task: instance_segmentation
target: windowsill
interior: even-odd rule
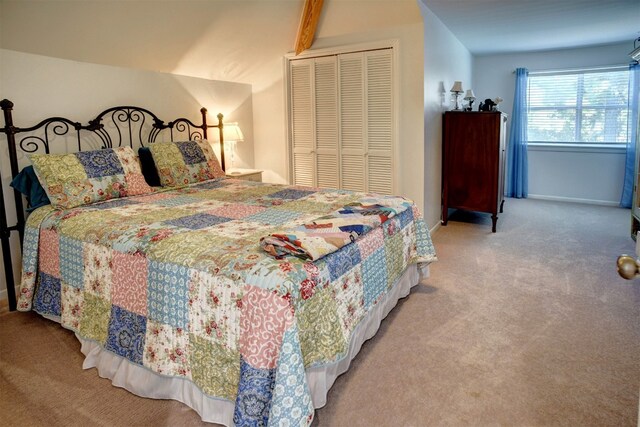
[[[623,154],[626,152],[626,144],[584,144],[566,143],[562,144],[558,143],[528,143],[527,146],[529,151],[567,152],[590,153],[600,153]]]

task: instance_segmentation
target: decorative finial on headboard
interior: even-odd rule
[[[7,99],[2,99],[4,100],[0,101],[0,108],[3,110],[8,110],[12,109],[14,105],[11,101]]]

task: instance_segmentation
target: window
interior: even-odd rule
[[[627,125],[629,73],[626,67],[547,73],[530,73],[528,81],[528,143],[583,144],[622,144],[628,142],[629,134]]]

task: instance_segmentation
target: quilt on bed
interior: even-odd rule
[[[430,237],[417,209],[411,204],[378,227],[359,237],[356,241],[312,263],[293,257],[275,260],[259,247],[260,238],[280,229],[293,228],[372,195],[343,191],[274,185],[222,178],[178,189],[59,211],[43,206],[29,216],[24,237],[22,286],[17,308],[60,318],[61,324],[87,339],[96,341],[110,351],[160,374],[188,378],[208,395],[235,402],[235,425],[309,425],[313,417],[313,407],[305,375],[305,367],[331,363],[345,356],[352,332],[364,315],[381,299],[409,264],[436,260]]]

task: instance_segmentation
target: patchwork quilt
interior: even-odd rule
[[[275,259],[260,248],[260,238],[280,230],[295,228],[354,203],[370,203],[374,195],[337,190],[282,186],[222,178],[168,191],[113,200],[66,210],[53,210],[49,205],[35,210],[28,218],[24,240],[22,282],[18,310],[33,310],[58,319],[64,327],[118,355],[159,374],[189,379],[209,396],[235,402],[234,423],[238,425],[310,425],[314,412],[304,368],[335,362],[345,356],[352,333],[365,314],[380,301],[409,264],[435,261],[435,252],[427,230],[416,207],[408,203],[391,218],[337,250],[313,262],[294,257]]]
[[[401,197],[385,196],[375,196],[377,197],[364,198],[343,207],[338,210],[307,223],[290,229],[285,229],[261,238],[260,244],[265,251],[277,258],[281,258],[287,255],[292,255],[307,260],[317,260],[353,242],[362,235],[377,227],[400,212],[410,208],[412,203]]]

